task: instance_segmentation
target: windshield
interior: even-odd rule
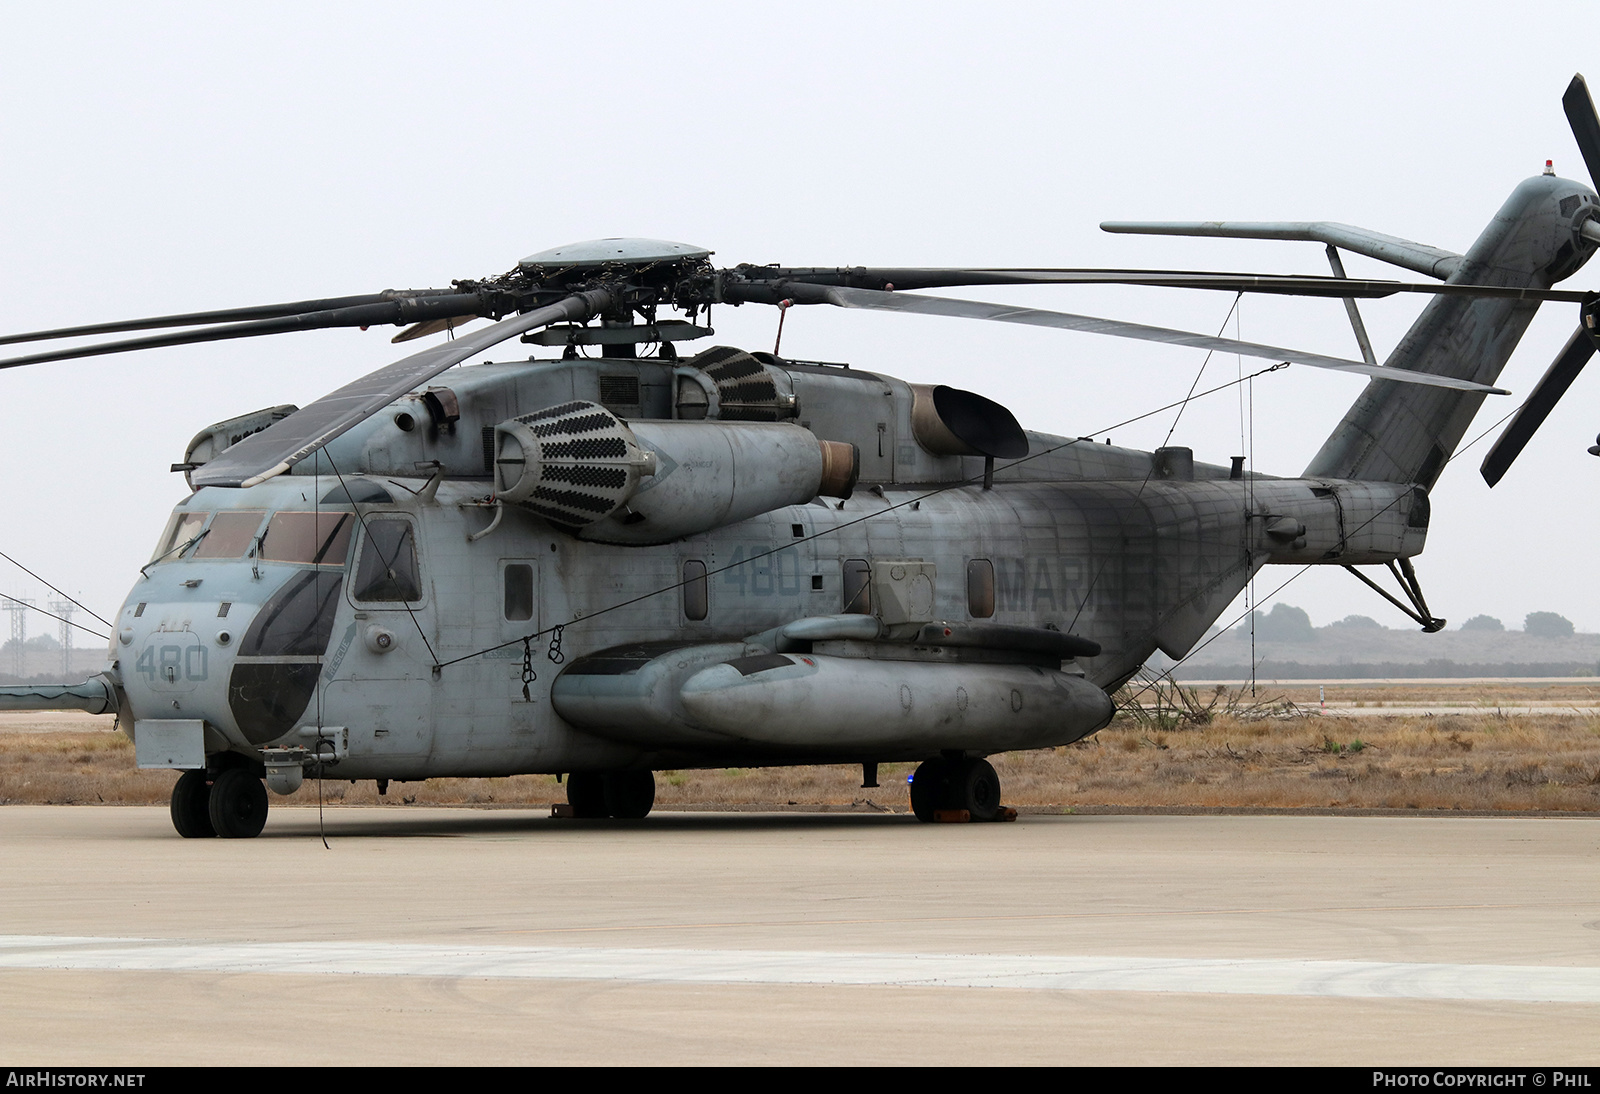
[[[265,515],[264,510],[220,512],[215,516],[205,535],[192,554],[193,558],[236,558],[243,557],[251,545]]]
[[[280,512],[273,516],[261,541],[260,556],[263,560],[344,566],[347,556],[354,522],[351,513],[321,511],[317,512]]]
[[[180,512],[173,513],[151,559],[151,564],[177,555],[178,549],[186,544],[199,534],[208,514],[204,512]]]

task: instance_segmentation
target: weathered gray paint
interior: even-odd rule
[[[980,752],[1069,741],[1099,726],[1109,710],[1103,699],[1158,649],[1182,657],[1262,564],[1375,564],[1420,554],[1428,528],[1427,486],[1459,440],[1482,395],[1372,382],[1302,478],[1240,477],[1175,451],[1154,454],[1030,432],[1028,458],[999,464],[986,491],[982,458],[930,453],[912,431],[913,389],[899,379],[853,369],[763,359],[782,395],[768,406],[775,418],[860,450],[861,484],[847,501],[817,498],[747,517],[676,491],[671,542],[593,543],[491,498],[494,426],[571,399],[601,402],[619,377],[637,379],[633,420],[673,417],[674,393],[694,362],[610,359],[492,364],[461,369],[447,377],[459,418],[436,420],[422,391],[403,397],[279,476],[246,489],[201,489],[178,510],[353,508],[319,502],[343,482],[380,484],[395,501],[359,504],[361,518],[414,521],[423,590],[410,605],[356,602],[351,585],[365,532],[357,532],[348,561],[325,571],[342,579],[326,651],[278,658],[287,673],[312,666],[318,679],[304,713],[272,740],[248,739],[227,694],[243,636],[269,599],[306,567],[247,559],[172,558],[148,567],[118,617],[105,686],[118,685],[122,720],[204,720],[207,748],[260,756],[259,746],[337,741],[338,777],[409,778],[703,765],[915,758],[946,749]],[[994,624],[1056,629],[1098,643],[1101,653],[1050,667],[919,645],[923,621],[896,615],[860,629],[830,622],[812,649],[785,625],[839,614],[846,561],[898,566],[932,580],[930,620],[969,621],[965,573],[974,559],[994,566]],[[1522,184],[1456,269],[1460,278],[1498,285],[1546,285],[1574,270],[1593,250],[1562,205],[1593,206],[1589,190],[1556,178]],[[1389,362],[1438,375],[1493,383],[1532,312],[1505,299],[1446,299],[1433,302]],[[566,676],[558,703],[551,685],[582,656],[642,642],[683,650],[635,679]],[[532,568],[536,592],[532,619],[504,619],[504,572],[510,564]],[[690,560],[708,567],[706,618],[686,619],[678,583]],[[84,700],[10,688],[15,705]],[[561,624],[558,661],[550,634],[532,640],[527,676],[522,636]],[[810,653],[810,669],[759,655]],[[1054,690],[1059,722],[1036,718]],[[661,463],[654,488],[666,492],[675,469]],[[426,485],[417,468],[437,466],[442,480]],[[740,718],[768,720],[741,736]]]

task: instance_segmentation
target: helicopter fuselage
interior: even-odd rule
[[[483,406],[513,390],[532,405],[637,392],[627,377],[674,374],[659,362],[599,359],[476,366],[458,371],[444,400],[460,417],[433,421],[421,396],[301,468],[245,490],[201,489],[179,504],[156,556],[120,611],[111,651],[123,686],[124,724],[203,722],[207,753],[316,746],[337,726],[337,742],[323,745],[337,777],[398,779],[646,767],[917,759],[943,749],[978,753],[1065,743],[1095,730],[1110,716],[1106,698],[1158,648],[1181,657],[1264,562],[1377,562],[1419,553],[1427,531],[1426,495],[1409,485],[1273,479],[1194,462],[1186,448],[1145,453],[1080,439],[1027,434],[1029,456],[997,466],[986,489],[983,458],[927,452],[911,425],[918,392],[896,379],[852,369],[765,361],[795,387],[792,415],[817,435],[856,444],[862,476],[848,500],[819,497],[723,525],[708,511],[704,530],[659,544],[594,542],[604,531],[564,527],[497,500],[485,472],[487,441],[479,424],[516,407]],[[631,647],[719,664],[744,656],[808,654],[815,681],[775,681],[773,694],[700,721],[666,709],[679,698],[637,697],[611,721],[552,686],[595,654]],[[974,623],[1080,635],[1101,652],[1067,659],[947,648],[916,633],[923,624]],[[874,728],[837,733],[826,700],[844,690],[862,697],[893,684]],[[845,626],[812,642],[777,633],[788,624],[833,617]],[[984,689],[1024,706],[997,721],[976,717]],[[926,583],[922,603],[893,602],[892,570]],[[879,633],[850,639],[851,614],[875,621]],[[446,470],[431,488],[416,468]],[[657,478],[693,472],[658,466]]]

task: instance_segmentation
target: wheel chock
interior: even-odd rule
[[[570,819],[576,817],[576,812],[574,808],[570,803],[563,802],[552,804],[550,816],[556,819]]]
[[[969,823],[973,821],[970,811],[963,809],[957,810],[936,810],[933,815],[933,821],[940,823]],[[1015,808],[1001,806],[992,820],[1001,822],[1014,821],[1018,818],[1018,812]]]

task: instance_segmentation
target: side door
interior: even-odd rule
[[[359,529],[354,564],[345,597],[354,610],[352,626],[339,644],[346,647],[335,677],[329,684],[330,706],[350,725],[352,749],[395,758],[420,758],[430,754],[434,745],[434,704],[433,658],[427,635],[432,608],[416,520],[406,513],[378,511],[364,514]]]

